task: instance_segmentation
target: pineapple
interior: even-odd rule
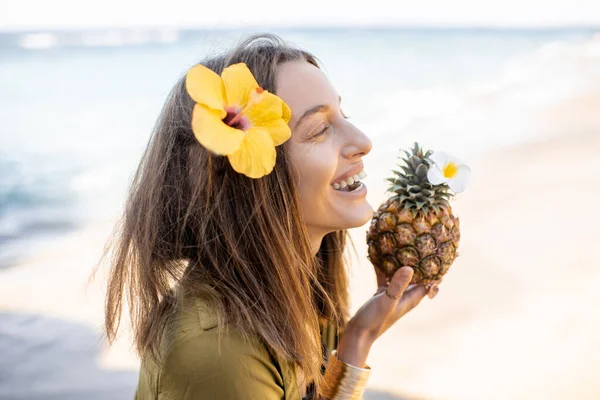
[[[405,165],[399,165],[401,170],[393,171],[394,177],[387,179],[391,184],[389,191],[394,195],[381,205],[373,217],[367,233],[368,257],[374,266],[385,274],[388,279],[402,266],[412,266],[414,273],[411,284],[426,284],[439,279],[446,274],[456,257],[460,239],[459,218],[453,215],[449,201],[453,194],[449,192],[450,188],[447,183],[433,184],[428,181],[428,171],[432,166],[431,151],[425,153],[416,142],[411,152],[405,151],[406,157],[403,161]]]

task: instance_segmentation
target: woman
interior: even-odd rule
[[[131,186],[112,263],[106,303],[106,332],[112,342],[118,329],[124,298],[129,303],[136,347],[143,361],[135,399],[244,399],[361,398],[370,370],[365,361],[375,340],[428,293],[437,294],[437,287],[409,286],[413,269],[402,267],[389,282],[379,275],[377,293],[350,319],[348,313],[348,282],[343,256],[348,228],[363,226],[372,216],[372,207],[366,202],[366,188],[360,182],[348,188],[349,177],[364,177],[362,157],[371,151],[371,141],[344,116],[339,97],[311,54],[287,45],[274,35],[251,37],[230,52],[201,62],[176,84],[164,107]]]

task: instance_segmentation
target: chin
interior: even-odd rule
[[[364,203],[352,210],[352,214],[347,212],[346,211],[344,221],[339,225],[344,225],[340,229],[348,229],[361,227],[368,223],[372,219],[374,211],[371,205],[365,200]]]

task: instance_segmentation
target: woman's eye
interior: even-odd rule
[[[318,132],[312,137],[316,137],[321,135],[327,133],[330,127],[329,125],[325,125],[324,127],[318,130]]]

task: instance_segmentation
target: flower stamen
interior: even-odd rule
[[[258,86],[255,91],[250,97],[247,105],[240,111],[230,120],[227,120],[230,116],[228,111],[228,114],[224,120],[224,122],[230,126],[235,128],[240,129],[237,125],[239,125],[238,123],[243,116],[244,113],[251,107],[258,102],[260,96],[258,96],[255,94],[261,95],[264,91],[264,89]]]
[[[452,178],[458,173],[458,169],[457,165],[451,162],[449,162],[443,169],[444,177],[448,178]]]
[[[239,122],[243,115],[243,111],[247,109],[247,107],[243,109],[243,110],[236,114],[234,114],[234,116],[231,120],[227,121],[227,120],[230,115],[228,111],[228,115],[225,117],[224,122],[230,126],[236,128],[237,123]]]
[[[233,128],[238,129],[244,131],[249,128],[249,124],[247,120],[241,119],[242,115],[240,111],[239,113],[234,109],[227,109],[226,107],[227,114],[223,121],[224,123]]]

